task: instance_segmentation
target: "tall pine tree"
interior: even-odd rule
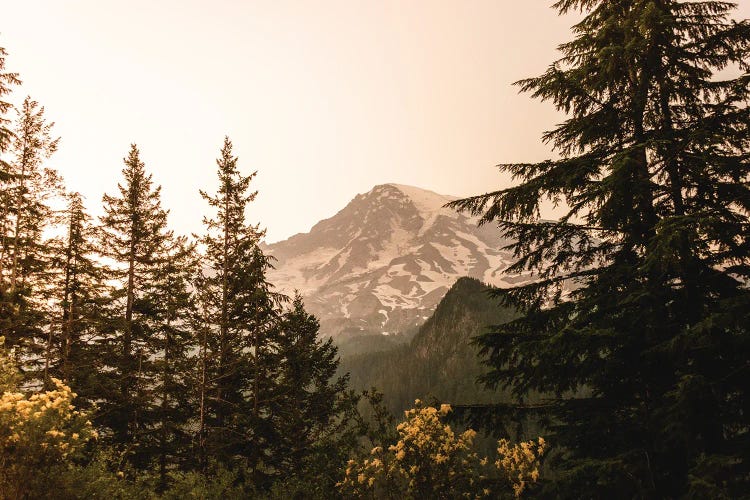
[[[10,122],[6,115],[13,107],[11,103],[4,100],[5,96],[11,93],[13,87],[21,83],[17,73],[7,72],[5,59],[7,55],[6,50],[0,46],[0,154],[5,153],[9,148],[13,135],[13,131],[9,128]],[[0,183],[8,180],[9,175],[7,163],[0,156]],[[5,204],[8,202],[3,200]]]
[[[153,305],[150,321],[149,351],[153,354],[149,364],[151,372],[142,376],[143,380],[141,387],[147,402],[144,412],[140,419],[142,430],[139,436],[139,453],[145,457],[150,457],[158,469],[161,489],[167,486],[167,472],[186,465],[195,458],[191,443],[189,427],[194,421],[195,400],[190,397],[193,386],[192,376],[196,359],[194,333],[190,327],[194,312],[194,301],[191,287],[197,268],[197,257],[194,245],[189,243],[185,237],[169,238],[163,253],[158,260],[159,265],[153,276],[153,283],[144,301]]]
[[[200,410],[199,437],[201,455],[227,463],[239,459],[247,460],[252,469],[258,465],[260,457],[260,419],[268,413],[264,397],[268,381],[265,372],[272,367],[265,363],[267,335],[276,320],[276,310],[281,297],[272,291],[265,275],[270,263],[257,245],[263,233],[258,226],[246,223],[246,209],[258,193],[249,191],[250,183],[255,175],[243,176],[237,166],[237,158],[233,156],[231,141],[226,137],[217,162],[219,187],[215,196],[201,191],[203,197],[215,211],[215,217],[203,219],[207,231],[201,242],[205,249],[204,269],[196,281],[199,316],[198,327],[200,345],[199,406]]]
[[[11,103],[5,100],[6,96],[11,93],[14,86],[21,83],[16,73],[6,72],[6,59],[7,53],[4,48],[0,47],[0,332],[7,332],[11,325],[10,318],[16,315],[16,307],[11,298],[6,266],[9,253],[8,246],[12,241],[11,227],[13,222],[11,216],[13,205],[14,178],[5,157],[5,153],[9,150],[13,136],[13,132],[9,127],[11,123],[6,115],[14,107]]]
[[[55,307],[49,312],[49,329],[45,357],[45,382],[49,381],[50,377],[56,377],[75,389],[81,401],[90,404],[96,397],[101,376],[102,361],[97,354],[96,345],[102,330],[104,304],[110,290],[106,283],[106,268],[101,264],[98,249],[99,233],[86,211],[80,193],[73,193],[68,196],[68,205],[59,218],[64,233],[50,244],[52,251],[51,269],[53,292],[51,297]]]
[[[54,170],[45,167],[45,162],[57,150],[58,139],[52,137],[51,132],[54,124],[47,121],[44,115],[44,108],[27,96],[18,112],[10,150],[10,160],[7,164],[7,176],[2,188],[5,205],[3,209],[3,244],[0,250],[0,274],[2,281],[0,288],[0,308],[4,313],[0,321],[0,332],[13,345],[19,347],[18,353],[23,357],[22,366],[30,378],[37,378],[42,369],[46,340],[44,316],[49,297],[49,290],[46,273],[49,269],[49,255],[44,232],[53,222],[53,213],[50,207],[50,199],[60,193],[60,180]]]
[[[703,498],[738,497],[750,488],[750,364],[750,293],[747,286],[750,273],[750,107],[750,23],[731,21],[732,3],[716,1],[638,0],[559,0],[554,7],[563,13],[579,8],[585,16],[574,28],[574,39],[560,46],[562,57],[541,76],[519,82],[521,88],[567,112],[568,119],[543,137],[558,150],[561,159],[501,166],[521,182],[515,186],[452,204],[480,216],[483,223],[497,222],[504,236],[518,241],[511,245],[518,259],[509,271],[535,270],[539,282],[496,292],[508,304],[520,307],[524,315],[479,339],[491,369],[484,382],[511,387],[519,400],[540,392],[550,396],[544,412],[551,423],[550,443],[562,450],[554,492],[563,497],[673,498],[688,495]],[[557,222],[539,220],[540,203],[546,198],[564,202],[570,211]],[[578,284],[572,292],[564,294],[565,282]],[[726,79],[739,68],[741,77]]]
[[[171,234],[167,228],[167,211],[161,208],[160,187],[154,187],[151,174],[147,174],[137,146],[133,144],[128,155],[124,160],[124,182],[118,185],[118,195],[104,195],[104,214],[101,221],[103,231],[102,254],[112,262],[110,278],[119,284],[113,292],[109,326],[100,340],[101,354],[111,362],[106,371],[110,377],[108,387],[103,387],[101,423],[113,430],[116,443],[137,445],[137,438],[147,431],[144,419],[150,405],[150,376],[153,372],[154,346],[154,322],[158,316],[155,289],[157,278]]]

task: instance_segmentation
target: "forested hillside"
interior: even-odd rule
[[[449,290],[432,315],[419,330],[410,343],[391,347],[380,351],[341,357],[340,372],[349,372],[351,387],[358,389],[367,389],[373,386],[384,392],[384,402],[393,415],[399,415],[413,405],[415,399],[434,399],[455,404],[488,403],[503,400],[501,394],[493,390],[488,390],[478,383],[478,377],[487,370],[482,366],[477,346],[471,344],[474,338],[488,329],[489,325],[498,325],[514,319],[517,315],[513,309],[501,307],[488,294],[489,287],[474,278],[461,278]]]

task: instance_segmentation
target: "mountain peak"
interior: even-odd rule
[[[503,245],[496,228],[477,226],[477,220],[443,206],[457,198],[412,186],[389,183],[375,186],[369,191],[356,196],[335,215],[316,224],[310,231],[271,245],[267,249],[279,260],[269,277],[283,293],[298,289],[305,296],[308,309],[321,319],[321,333],[332,335],[356,335],[368,333],[396,334],[411,331],[423,323],[443,296],[460,276],[471,276],[492,284],[502,285],[502,271],[510,263],[511,255],[499,249]]]
[[[433,191],[413,186],[395,183],[387,183],[374,186],[370,191],[360,196],[369,197],[387,197],[397,199],[401,199],[405,198],[410,200],[420,212],[432,212],[441,210],[445,204],[458,198],[454,196],[439,194]]]

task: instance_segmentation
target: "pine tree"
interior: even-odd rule
[[[73,192],[68,197],[68,205],[61,218],[61,224],[66,232],[50,244],[53,249],[52,267],[53,271],[53,299],[55,306],[49,313],[50,324],[45,356],[45,382],[49,381],[50,377],[56,377],[75,389],[81,401],[86,405],[92,404],[98,390],[102,362],[97,355],[95,347],[105,318],[103,314],[104,302],[109,292],[106,282],[106,269],[100,262],[97,243],[99,239],[98,229],[93,224],[90,216],[86,213],[81,195]]]
[[[218,161],[219,192],[213,196],[201,191],[203,197],[216,212],[215,217],[203,219],[208,233],[200,240],[205,248],[204,270],[195,283],[199,314],[196,330],[199,334],[201,366],[199,390],[200,411],[199,438],[202,456],[228,462],[241,457],[257,462],[258,450],[255,421],[263,412],[264,370],[265,337],[275,320],[275,309],[281,297],[274,293],[264,277],[271,261],[259,250],[258,243],[263,234],[257,225],[247,224],[245,217],[246,208],[258,194],[248,190],[255,173],[243,177],[237,166],[237,158],[232,155],[232,142],[226,137]]]
[[[11,234],[12,220],[11,215],[14,197],[13,193],[15,185],[10,166],[3,155],[9,150],[13,136],[13,131],[9,128],[10,120],[5,116],[13,107],[11,103],[3,100],[12,90],[13,86],[20,84],[17,73],[5,72],[5,58],[7,54],[4,48],[0,47],[0,319],[0,331],[6,332],[10,325],[7,319],[15,314],[15,306],[9,299],[9,286],[6,267],[7,267],[8,245],[11,241],[12,233]]]
[[[306,312],[301,295],[296,295],[290,310],[284,312],[274,335],[274,351],[277,360],[276,395],[271,405],[272,424],[275,436],[265,462],[273,467],[274,474],[283,479],[302,472],[315,464],[309,463],[330,452],[324,448],[335,441],[337,428],[341,415],[349,401],[346,393],[348,376],[336,377],[339,363],[338,351],[331,338],[324,341],[319,338],[319,324],[318,319]]]
[[[137,439],[147,428],[143,418],[150,404],[151,376],[154,372],[154,321],[158,317],[157,306],[154,302],[154,288],[171,234],[167,228],[167,211],[161,208],[160,187],[154,187],[151,174],[147,174],[137,146],[133,144],[128,155],[124,160],[124,182],[118,185],[119,195],[103,195],[104,215],[101,220],[104,239],[101,244],[102,254],[113,262],[109,277],[119,284],[112,296],[112,310],[108,328],[100,340],[101,357],[111,363],[104,371],[110,375],[108,386],[103,388],[101,423],[113,430],[115,442],[137,445]]]
[[[5,96],[11,93],[13,87],[21,83],[17,73],[6,72],[5,61],[7,54],[6,50],[0,46],[0,154],[4,153],[9,149],[13,134],[12,130],[7,126],[11,123],[5,116],[13,107],[12,103],[3,100]],[[5,182],[10,179],[9,167],[2,157],[0,157],[0,183]],[[9,202],[5,199],[1,199],[3,207]]]
[[[18,353],[24,358],[22,365],[28,377],[36,378],[43,362],[46,339],[44,317],[49,291],[46,282],[46,275],[49,265],[49,256],[43,231],[52,224],[52,213],[49,200],[60,192],[60,180],[55,171],[44,167],[44,163],[57,149],[58,140],[50,136],[54,124],[46,122],[44,108],[27,96],[18,114],[10,151],[12,160],[7,165],[7,178],[3,185],[3,199],[7,203],[3,208],[3,245],[0,249],[0,309],[4,311],[0,325],[0,333],[5,336],[11,345],[19,347]]]
[[[149,383],[141,389],[148,394],[148,404],[141,418],[143,430],[139,436],[139,453],[154,460],[158,468],[161,488],[167,487],[167,473],[191,460],[189,426],[194,415],[194,400],[190,398],[192,383],[191,377],[196,359],[194,350],[195,342],[194,332],[190,328],[194,310],[194,304],[191,285],[196,272],[197,258],[194,245],[189,243],[184,236],[168,240],[164,255],[159,260],[159,265],[146,301],[154,305],[153,315],[150,319],[150,352],[154,353],[152,364],[153,373],[148,376]]]
[[[535,270],[539,282],[496,293],[508,304],[520,307],[525,315],[479,340],[492,370],[484,380],[491,386],[510,386],[521,401],[537,392],[550,396],[544,408],[553,433],[549,441],[562,452],[555,494],[568,497],[733,497],[748,491],[750,480],[749,332],[750,212],[750,127],[750,23],[729,20],[734,4],[716,1],[694,2],[670,0],[559,0],[554,6],[562,13],[580,8],[585,18],[574,27],[575,39],[560,46],[563,56],[541,76],[519,82],[521,88],[567,112],[569,118],[543,137],[560,152],[560,158],[539,163],[501,165],[521,182],[516,186],[456,202],[452,205],[481,216],[482,223],[497,222],[504,236],[518,241],[511,245],[518,259],[509,271]],[[539,220],[540,202],[546,198],[564,203],[570,210],[558,221]],[[726,79],[725,68],[742,70],[742,77]]]

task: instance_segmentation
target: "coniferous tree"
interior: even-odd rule
[[[5,49],[0,46],[0,153],[5,153],[9,148],[13,135],[12,129],[8,128],[10,121],[5,115],[14,107],[11,103],[2,99],[11,92],[13,87],[21,83],[17,73],[7,72],[5,60],[7,53]],[[8,180],[9,175],[8,166],[2,157],[0,157],[0,183]]]
[[[168,472],[184,465],[192,459],[189,427],[193,422],[195,401],[190,397],[195,360],[195,334],[190,328],[195,311],[191,283],[196,272],[197,258],[194,245],[189,243],[185,237],[177,237],[170,240],[154,278],[153,288],[149,299],[155,306],[151,342],[155,354],[150,385],[147,389],[150,393],[148,412],[142,420],[149,423],[146,434],[141,436],[141,452],[153,458],[158,468],[161,489],[166,488]]]
[[[96,345],[104,319],[103,308],[109,289],[106,283],[106,269],[100,262],[98,250],[99,233],[86,211],[80,193],[73,193],[68,196],[68,205],[61,218],[61,225],[66,232],[50,244],[52,249],[53,299],[55,306],[50,312],[48,339],[45,356],[45,381],[54,376],[74,388],[83,404],[91,404],[97,393],[101,375],[102,361],[97,354]]]
[[[267,379],[264,371],[271,366],[263,362],[267,334],[275,323],[276,309],[281,297],[272,291],[265,277],[270,262],[257,245],[263,233],[257,226],[246,223],[245,210],[258,193],[249,191],[250,183],[255,175],[243,176],[237,167],[237,158],[232,155],[232,142],[226,137],[218,161],[219,192],[213,196],[201,191],[203,197],[216,212],[215,217],[203,219],[208,233],[200,240],[205,248],[204,270],[200,274],[195,283],[199,314],[198,334],[200,345],[199,405],[200,409],[199,438],[202,456],[226,462],[241,458],[249,459],[251,468],[258,464],[260,447],[258,418],[268,412],[263,406],[263,395]]]
[[[19,110],[10,150],[11,156],[7,171],[9,175],[3,187],[4,197],[7,204],[3,210],[3,245],[0,251],[0,273],[2,277],[1,297],[3,314],[1,330],[11,345],[19,347],[18,354],[24,358],[22,365],[28,376],[35,379],[42,369],[46,340],[44,317],[49,291],[46,281],[49,264],[49,256],[43,231],[52,224],[52,211],[49,204],[51,198],[59,193],[60,180],[54,171],[44,166],[45,161],[57,150],[58,139],[51,137],[51,130],[54,124],[46,121],[43,108],[27,96]]]
[[[620,497],[734,497],[747,491],[750,479],[750,422],[748,360],[750,353],[748,280],[750,272],[749,210],[750,136],[750,23],[730,21],[733,3],[714,1],[639,0],[635,1],[561,0],[554,5],[562,13],[581,8],[586,17],[574,27],[575,39],[559,47],[564,56],[539,77],[520,82],[521,88],[553,103],[570,117],[544,137],[562,154],[559,160],[501,166],[522,182],[512,187],[452,204],[482,217],[481,222],[497,221],[504,236],[518,240],[510,246],[519,258],[509,271],[535,270],[539,282],[496,293],[508,304],[520,307],[524,315],[480,339],[492,371],[484,378],[488,384],[510,386],[520,400],[538,391],[551,397],[543,412],[550,420],[552,446],[563,449],[555,489],[562,497],[598,497],[613,493]],[[539,205],[546,196],[565,203],[570,211],[557,222],[539,220]],[[745,73],[730,80],[718,72],[730,67]],[[573,280],[578,287],[566,295],[563,284]]]
[[[296,295],[290,310],[284,312],[274,335],[274,352],[277,358],[276,395],[271,406],[275,438],[265,462],[273,466],[274,473],[281,478],[297,474],[314,465],[311,461],[319,460],[329,452],[325,447],[332,444],[336,438],[337,423],[349,400],[346,393],[348,376],[335,377],[339,364],[337,348],[330,337],[324,341],[318,337],[320,324],[317,319],[306,311],[300,295]]]
[[[20,84],[17,74],[6,72],[5,64],[6,50],[0,47],[0,319],[0,331],[6,332],[10,326],[8,319],[15,315],[15,306],[10,299],[9,280],[7,273],[7,260],[9,253],[8,246],[12,241],[12,219],[11,215],[13,207],[15,180],[11,172],[11,168],[4,156],[10,147],[14,132],[9,128],[10,120],[5,116],[14,106],[10,103],[2,99],[12,91],[13,86]]]
[[[154,372],[154,323],[158,316],[154,290],[171,233],[167,230],[167,211],[161,208],[160,187],[154,187],[151,174],[147,174],[137,146],[133,144],[128,155],[124,160],[125,166],[123,170],[124,182],[118,185],[119,195],[104,195],[104,215],[101,220],[103,233],[102,254],[113,262],[109,278],[118,281],[118,287],[113,291],[109,325],[100,341],[101,356],[112,364],[104,370],[111,376],[108,385],[103,385],[101,423],[113,430],[115,442],[137,445],[137,438],[147,431],[148,423],[144,421],[150,402],[151,378]]]

